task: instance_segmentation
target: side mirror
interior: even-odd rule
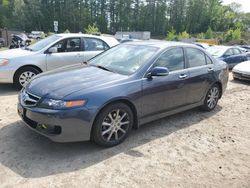
[[[168,76],[169,75],[169,71],[168,68],[164,67],[155,67],[148,73],[147,77],[150,78],[152,78],[152,76],[158,76],[156,77],[163,76]]]
[[[48,52],[49,54],[56,53],[58,52],[57,47],[52,47],[48,49]]]

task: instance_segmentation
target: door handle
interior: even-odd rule
[[[208,68],[208,72],[213,72],[215,70],[212,68]]]
[[[187,75],[186,74],[183,74],[179,75],[179,78],[182,79],[186,79],[187,77]]]

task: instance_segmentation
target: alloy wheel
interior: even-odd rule
[[[101,133],[104,140],[108,142],[112,141],[116,141],[120,140],[125,136],[129,129],[130,123],[130,121],[128,113],[123,110],[119,109],[109,112],[108,114],[104,119],[101,126]]]
[[[25,71],[27,72],[23,72],[20,76],[19,79],[19,83],[23,86],[25,86],[32,78],[33,77],[36,75],[35,73],[30,71]]]
[[[217,104],[219,97],[219,91],[218,87],[212,87],[214,88],[210,89],[207,99],[207,106],[211,109],[213,109]]]

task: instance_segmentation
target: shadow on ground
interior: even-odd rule
[[[205,113],[195,109],[185,112],[166,118],[144,125],[137,130],[133,130],[130,135],[125,141],[124,143],[112,148],[102,148],[90,142],[73,143],[63,144],[55,143],[42,136],[39,135],[29,129],[20,121],[15,122],[0,129],[0,163],[21,176],[27,178],[32,178],[43,177],[56,174],[75,171],[79,169],[83,169],[101,162],[118,154],[123,153],[135,157],[140,157],[144,155],[134,148],[144,144],[146,144],[153,140],[168,136],[172,133],[193,125],[216,114],[222,109],[219,105],[213,112]]]
[[[234,83],[247,85],[250,86],[250,81],[242,80],[237,79],[233,79],[229,81],[233,83]]]
[[[13,84],[0,84],[0,96],[7,96],[14,95],[18,94],[19,90],[16,89]]]

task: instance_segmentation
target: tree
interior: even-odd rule
[[[98,26],[97,28],[96,23],[92,24],[94,25],[88,25],[88,28],[86,29],[85,30],[86,33],[89,34],[93,34],[97,35],[101,34],[99,31]]]
[[[0,0],[0,28],[4,27],[16,29],[29,32],[33,30],[42,30],[46,32],[53,31],[53,21],[59,21],[59,32],[63,32],[67,29],[73,32],[84,32],[89,25],[95,23],[100,32],[113,34],[117,31],[151,31],[152,35],[165,35],[172,31],[172,27],[178,33],[186,32],[191,34],[204,33],[210,28],[214,31],[218,31],[225,32],[231,29],[235,31],[238,27],[241,31],[246,31],[250,26],[250,14],[241,13],[241,8],[239,4],[235,3],[226,6],[222,5],[221,0],[34,0]]]
[[[205,34],[205,38],[208,39],[212,39],[213,37],[213,32],[210,26]]]
[[[178,39],[177,38],[176,31],[172,28],[170,32],[169,30],[166,40],[171,41]]]

